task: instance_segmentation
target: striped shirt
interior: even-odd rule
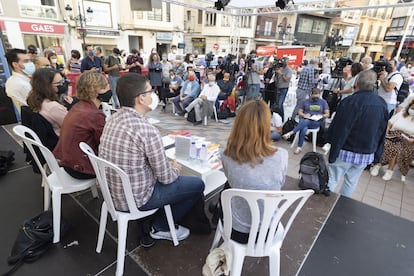
[[[119,111],[110,116],[107,121],[101,137],[101,142],[99,148],[99,156],[115,164],[125,171],[129,177],[132,189],[133,196],[138,208],[145,204],[149,200],[152,195],[156,180],[165,184],[169,184],[175,181],[179,175],[179,170],[171,166],[166,157],[160,134],[157,128],[150,124],[144,116],[132,108],[126,107],[122,107]],[[129,209],[123,191],[121,180],[109,171],[107,175],[112,198],[116,209],[122,211],[128,211]]]
[[[374,159],[374,153],[367,154],[351,152],[352,151],[348,151],[341,149],[339,153],[339,158],[343,161],[349,163],[360,165],[360,164],[367,165],[372,163]]]

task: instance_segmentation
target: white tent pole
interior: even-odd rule
[[[397,51],[396,58],[399,58],[405,41],[407,35],[410,27],[411,26],[411,28],[414,28],[414,26],[412,26],[411,25],[412,17],[413,19],[414,12],[411,12],[411,14],[406,25],[406,27],[401,40],[400,43],[399,47]]]

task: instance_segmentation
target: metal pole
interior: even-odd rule
[[[400,43],[399,47],[397,51],[396,58],[399,58],[405,41],[407,34],[409,30],[414,13],[414,11],[413,9],[409,18],[404,32],[401,40]],[[414,28],[414,26],[411,27]]]
[[[80,25],[80,30],[82,38],[83,44],[82,43],[82,48],[83,50],[86,44],[85,39],[86,34],[86,30],[84,28],[84,16],[82,14],[80,4],[78,0],[78,9]]]

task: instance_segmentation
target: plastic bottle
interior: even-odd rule
[[[200,157],[199,155],[200,163],[202,164],[206,163],[208,156],[207,149],[205,144],[202,144],[202,146],[200,152]]]
[[[197,156],[197,152],[196,145],[195,141],[192,141],[190,146],[189,155],[190,161],[192,161],[196,160]]]

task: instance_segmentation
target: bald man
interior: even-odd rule
[[[51,65],[49,59],[45,57],[36,57],[34,60],[35,68],[37,69],[42,68],[46,68],[51,67]]]

